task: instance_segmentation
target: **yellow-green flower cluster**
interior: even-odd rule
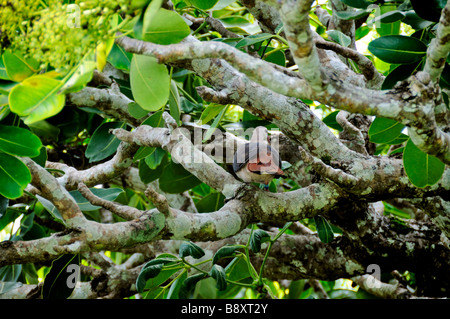
[[[67,68],[76,63],[86,54],[89,49],[94,49],[101,41],[113,36],[114,32],[112,24],[112,17],[119,13],[123,16],[132,13],[130,6],[131,0],[75,0],[73,4],[68,4],[61,0],[0,0],[0,48],[3,50],[7,48],[20,52],[26,57],[31,57],[40,62],[42,66],[49,65],[58,70]]]

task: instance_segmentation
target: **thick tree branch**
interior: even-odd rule
[[[431,41],[429,46],[427,50],[427,57],[426,62],[424,67],[424,71],[428,73],[432,81],[437,82],[444,68],[447,57],[450,50],[450,3],[449,0],[442,10],[440,20],[437,27],[436,32],[436,37]]]

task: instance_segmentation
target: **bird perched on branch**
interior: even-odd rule
[[[278,152],[268,144],[268,133],[267,128],[260,126],[255,129],[249,143],[239,146],[234,156],[233,165],[233,170],[238,177],[245,182],[254,182],[264,184],[264,188],[268,190],[268,185],[273,178],[278,178],[284,176],[284,173],[281,168],[282,166],[282,162]]]

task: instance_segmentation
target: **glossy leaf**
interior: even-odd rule
[[[180,97],[176,83],[174,80],[171,80],[170,86],[169,99],[169,106],[170,114],[175,120],[178,125],[181,125],[181,102]]]
[[[323,121],[326,125],[334,129],[339,131],[343,131],[343,129],[340,125],[336,120],[336,117],[339,112],[340,111],[335,111],[331,113],[324,118]]]
[[[79,255],[73,255],[67,254],[60,257],[52,262],[52,265],[50,271],[45,277],[42,291],[42,299],[67,299],[72,293],[75,288],[76,279],[78,281],[77,275],[79,275],[80,258]]]
[[[133,54],[126,51],[120,46],[116,44],[114,44],[108,56],[107,61],[117,69],[129,72],[132,58]]]
[[[161,7],[155,16],[150,21],[144,20],[143,36],[142,36],[144,41],[160,44],[171,44],[178,43],[190,34],[190,29],[186,23],[180,15],[174,11],[170,11],[162,8]]]
[[[201,247],[190,241],[184,241],[180,246],[179,250],[179,254],[180,258],[184,258],[188,256],[191,256],[196,259],[202,258],[205,254],[205,253]]]
[[[232,245],[230,246],[224,246],[222,247],[214,254],[212,262],[214,264],[216,264],[220,259],[228,257],[234,257],[235,253],[237,250],[242,248],[242,246],[236,245]]]
[[[156,58],[148,56],[139,55],[135,54],[132,58],[130,72],[130,78],[131,88],[135,101],[145,110],[153,112],[162,108],[167,102],[169,95],[169,80],[170,80],[167,69],[164,65],[158,64]]]
[[[23,128],[10,126],[0,125],[0,151],[13,155],[22,156],[33,157],[39,155],[42,144],[39,138],[34,134],[28,130]]]
[[[16,82],[20,82],[27,78],[38,71],[39,64],[36,60],[32,59],[25,59],[22,55],[18,53],[12,52],[10,50],[6,50],[2,55],[3,65],[5,68],[6,73],[9,79]]]
[[[381,144],[387,143],[397,138],[401,133],[405,126],[403,124],[391,119],[381,118],[383,117],[377,117],[372,123],[370,127],[368,132],[369,136],[371,142]]]
[[[222,105],[213,103],[211,103],[204,109],[202,113],[198,124],[200,125],[208,123],[210,121],[216,117],[220,112],[226,108],[226,105]]]
[[[162,162],[163,159],[166,155],[168,153],[161,148],[160,147],[156,147],[152,153],[145,158],[145,162],[150,169],[153,170],[157,168]]]
[[[339,0],[342,2],[351,7],[363,9],[367,8],[370,5],[374,3],[373,1],[361,0]]]
[[[90,82],[93,76],[95,67],[96,67],[95,56],[94,54],[89,54],[82,59],[78,65],[74,67],[71,71],[73,73],[67,80],[64,84],[59,93],[67,93],[76,92],[80,90],[86,86],[88,82]]]
[[[328,222],[323,216],[319,215],[318,215],[314,217],[314,220],[316,225],[316,229],[318,233],[319,239],[324,243],[329,243],[333,240],[334,236],[333,231],[331,226]]]
[[[326,32],[331,39],[335,42],[345,47],[347,47],[351,44],[351,40],[350,37],[349,37],[340,31],[336,30],[329,30]]]
[[[25,121],[24,119],[25,124],[30,124],[50,117],[60,112],[64,106],[65,100],[65,96],[58,93],[63,84],[62,82],[46,76],[44,75],[35,75],[24,80],[12,89],[9,96],[9,100],[11,111],[21,116],[26,116]]]
[[[226,267],[225,270],[228,276],[228,280],[239,282],[237,281],[245,280],[252,277],[251,273],[250,273],[248,265],[246,261],[242,256],[237,256],[239,257],[235,257]]]
[[[398,82],[406,80],[409,76],[411,76],[417,69],[418,71],[419,63],[414,63],[412,64],[408,64],[400,65],[390,72],[386,77],[382,85],[382,90],[385,90],[392,89]]]
[[[220,265],[214,264],[211,269],[209,273],[210,276],[216,280],[216,287],[219,291],[223,291],[227,288],[226,275],[224,268]]]
[[[403,152],[403,164],[407,175],[410,181],[416,186],[421,188],[436,184],[441,178],[445,168],[445,164],[435,157],[427,154],[419,149],[410,139],[407,143]]]
[[[163,263],[158,263],[160,264],[156,264],[148,266],[142,269],[136,281],[136,289],[139,293],[143,292],[146,285],[146,283],[148,279],[156,277],[161,271],[164,265]]]
[[[268,33],[258,33],[260,34],[250,35],[241,40],[237,43],[236,48],[239,48],[255,44],[269,39],[273,37],[273,35]]]
[[[65,223],[64,220],[59,211],[54,205],[52,202],[41,196],[37,194],[35,195],[37,199],[48,212],[58,221],[64,224]]]
[[[174,281],[170,287],[167,297],[167,299],[179,299],[179,293],[182,287],[183,283],[187,278],[187,271],[185,271]]]
[[[369,51],[384,62],[399,64],[407,64],[417,62],[425,56],[427,47],[423,42],[415,38],[401,35],[391,35],[378,38],[370,42],[368,46]]]
[[[139,176],[142,182],[147,184],[159,178],[162,174],[165,168],[168,164],[168,158],[166,155],[162,160],[160,165],[154,169],[150,169],[146,163],[145,160],[140,160],[138,166]]]
[[[119,145],[120,141],[117,137],[109,133],[109,129],[122,128],[126,128],[126,122],[105,122],[98,127],[94,132],[90,140],[86,150],[85,155],[90,161],[90,162],[94,162],[102,160],[108,157],[116,152]]]
[[[17,158],[8,154],[4,153],[0,153],[0,180],[2,181],[0,184],[0,194],[10,199],[14,199],[19,197],[23,195],[23,191],[28,184],[31,183],[32,178],[29,170],[27,166],[21,161]]]
[[[196,7],[200,9],[207,10],[212,8],[220,1],[218,0],[189,0],[190,3]]]
[[[165,168],[159,179],[159,185],[161,190],[167,193],[174,194],[181,193],[194,187],[200,184],[201,182],[198,178],[185,169],[181,164],[177,164],[171,161]]]
[[[184,280],[180,288],[179,293],[179,298],[182,299],[186,299],[190,297],[190,294],[194,289],[196,285],[200,280],[204,279],[208,275],[201,273],[200,273],[188,277]]]
[[[96,196],[108,201],[113,201],[124,191],[120,188],[90,188],[90,191]],[[86,198],[84,198],[80,192],[76,190],[68,192],[75,200],[82,211],[90,211],[95,210],[101,208],[100,206],[96,206],[91,204]]]
[[[441,12],[448,0],[430,0],[426,1],[420,0],[410,0],[412,6],[417,15],[421,18],[429,21],[438,22],[440,18]]]
[[[251,239],[250,237],[250,249],[255,253],[259,253],[261,249],[261,245],[266,242],[270,241],[270,235],[265,231],[261,229],[258,229],[253,232]]]
[[[199,213],[212,212],[219,210],[224,204],[225,197],[222,193],[218,192],[214,192],[209,194],[201,199],[195,204]]]

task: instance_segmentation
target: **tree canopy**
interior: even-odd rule
[[[3,0],[0,7],[0,298],[45,299],[76,298],[142,298],[184,299],[191,298],[380,299],[448,298],[450,286],[450,107],[450,1],[389,0],[45,0],[39,1]],[[268,128],[271,146],[279,151],[285,176],[270,182],[268,191],[256,183],[245,183],[233,173],[233,155],[259,125]]]

